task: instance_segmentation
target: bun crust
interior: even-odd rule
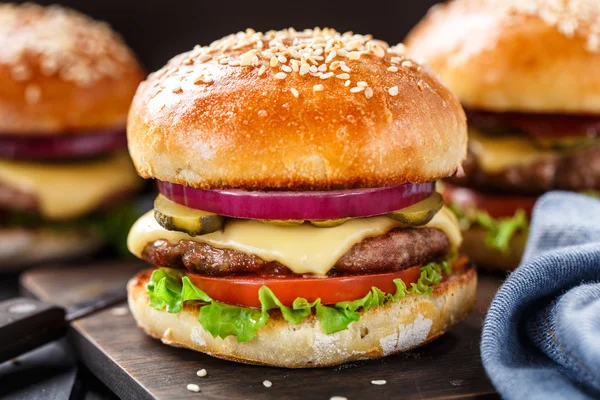
[[[0,4],[0,97],[0,134],[36,135],[64,133],[77,134],[88,131],[125,126],[127,114],[131,100],[139,83],[143,78],[143,70],[134,56],[119,36],[112,31],[105,23],[97,22],[77,12],[56,6],[42,7],[31,4]]]
[[[463,233],[463,243],[461,249],[464,253],[468,255],[472,262],[482,269],[493,271],[511,271],[515,269],[519,266],[525,247],[527,239],[527,234],[520,232],[516,233],[510,242],[508,251],[504,253],[500,251],[489,247],[486,242],[487,231],[479,227],[472,227]]]
[[[406,40],[410,55],[427,63],[459,98],[465,106],[492,111],[507,111],[600,114],[600,3],[594,0],[547,1],[543,0],[456,0],[433,8],[408,36]]]
[[[235,337],[213,338],[198,322],[198,307],[186,304],[180,314],[170,314],[165,311],[158,311],[150,307],[146,287],[152,271],[146,270],[141,272],[128,283],[128,299],[130,308],[138,326],[151,336],[169,345],[200,351],[216,357],[238,362],[289,368],[301,368],[333,366],[361,359],[377,358],[404,351],[420,346],[438,337],[468,315],[475,302],[477,275],[472,266],[436,286],[432,295],[410,295],[397,303],[363,312],[360,321],[351,323],[347,330],[328,335],[323,332],[318,320],[313,315],[297,326],[284,320],[279,313],[272,312],[271,317],[265,326],[260,329],[256,338],[246,343],[238,343]]]
[[[297,32],[290,30],[263,34],[250,31],[222,39],[207,47],[196,47],[193,51],[179,55],[140,85],[133,102],[128,121],[128,136],[130,153],[140,175],[199,188],[235,188],[262,189],[275,188],[324,190],[334,188],[387,186],[401,183],[430,181],[455,174],[466,154],[465,115],[457,99],[432,75],[403,56],[403,47],[388,48],[387,44],[367,36],[340,35],[332,29]],[[309,42],[337,43],[336,58],[331,52]],[[366,83],[367,89],[355,88],[360,81]],[[313,64],[302,51],[312,52]]]
[[[100,237],[90,232],[74,231],[59,231],[51,229],[46,229],[2,228],[0,232],[0,241],[2,245],[0,252],[0,273],[21,269],[44,262],[62,261],[92,253],[100,249],[103,241]]]

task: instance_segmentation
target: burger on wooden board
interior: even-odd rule
[[[131,209],[126,200],[141,184],[127,153],[125,127],[130,102],[143,75],[142,69],[122,40],[103,23],[97,22],[74,11],[55,6],[45,8],[31,4],[18,5],[0,4],[0,243],[0,270],[90,252],[106,240],[118,239],[118,233]]]
[[[434,180],[456,175],[466,154],[467,136],[465,115],[458,101],[440,82],[404,55],[403,45],[393,47],[368,35],[341,34],[331,29],[295,30],[261,33],[247,30],[177,56],[141,84],[135,96],[128,120],[129,151],[140,176],[156,179],[160,191],[153,210],[139,219],[130,231],[128,245],[132,253],[158,267],[140,272],[128,285],[129,306],[141,330],[169,345],[185,347],[234,361],[291,368],[331,366],[358,359],[376,358],[413,348],[437,338],[466,316],[474,303],[477,278],[474,268],[458,251],[462,240],[458,222],[435,190]]]
[[[424,61],[459,98],[466,110],[469,122],[469,151],[464,167],[466,176],[450,178],[444,186],[444,195],[460,217],[465,233],[464,249],[476,264],[498,269],[513,269],[518,265],[525,244],[531,211],[538,197],[549,190],[564,190],[599,194],[600,181],[600,2],[593,0],[544,1],[540,0],[456,0],[433,8],[409,35],[406,42],[411,56]]]

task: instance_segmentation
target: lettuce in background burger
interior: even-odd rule
[[[444,195],[459,216],[465,232],[464,251],[479,265],[502,270],[515,268],[519,263],[526,242],[529,216],[539,195],[552,190],[565,190],[592,193],[600,192],[600,2],[593,0],[544,1],[540,0],[457,0],[434,7],[409,35],[406,42],[411,56],[426,63],[457,96],[465,107],[469,123],[469,152],[464,166],[465,176],[449,179],[444,186]]]
[[[9,268],[87,253],[97,248],[105,241],[124,242],[123,227],[131,218],[132,210],[128,198],[141,184],[127,154],[125,124],[130,102],[143,75],[140,65],[122,40],[103,23],[94,21],[74,11],[55,6],[45,7],[29,4],[20,5],[0,4],[0,149],[0,269]]]
[[[166,343],[241,362],[294,368],[335,365],[358,359],[376,358],[413,348],[437,338],[466,316],[474,303],[477,277],[474,268],[458,251],[462,238],[456,219],[435,190],[434,180],[456,174],[467,152],[466,119],[458,100],[442,84],[403,55],[403,46],[392,47],[369,36],[318,29],[298,32],[291,29],[264,33],[247,30],[177,56],[141,84],[134,99],[128,122],[129,151],[140,176],[157,179],[160,192],[153,210],[135,222],[127,243],[134,254],[159,268],[141,272],[128,283],[129,306],[140,328]]]

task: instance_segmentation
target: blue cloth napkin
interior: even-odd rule
[[[483,364],[492,382],[502,397],[508,400],[521,399],[600,399],[600,200],[571,193],[555,192],[542,196],[534,210],[528,244],[520,267],[509,276],[492,302],[483,328],[481,348]]]

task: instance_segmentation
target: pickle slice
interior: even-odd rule
[[[259,220],[260,222],[271,225],[287,227],[300,225],[305,222],[303,221],[305,220]]]
[[[184,232],[192,236],[198,236],[214,232],[222,229],[224,220],[224,217],[216,214],[189,208],[182,205],[178,204],[159,194],[155,200],[154,204],[156,221],[164,228],[168,230]]]
[[[411,206],[391,213],[386,214],[386,216],[393,219],[408,225],[415,226],[421,226],[427,224],[442,207],[444,203],[443,198],[440,193],[434,192],[431,196]]]
[[[326,220],[311,220],[310,223],[315,226],[317,227],[324,228],[331,228],[339,226],[343,224],[349,220],[351,218],[342,218],[344,219]]]

